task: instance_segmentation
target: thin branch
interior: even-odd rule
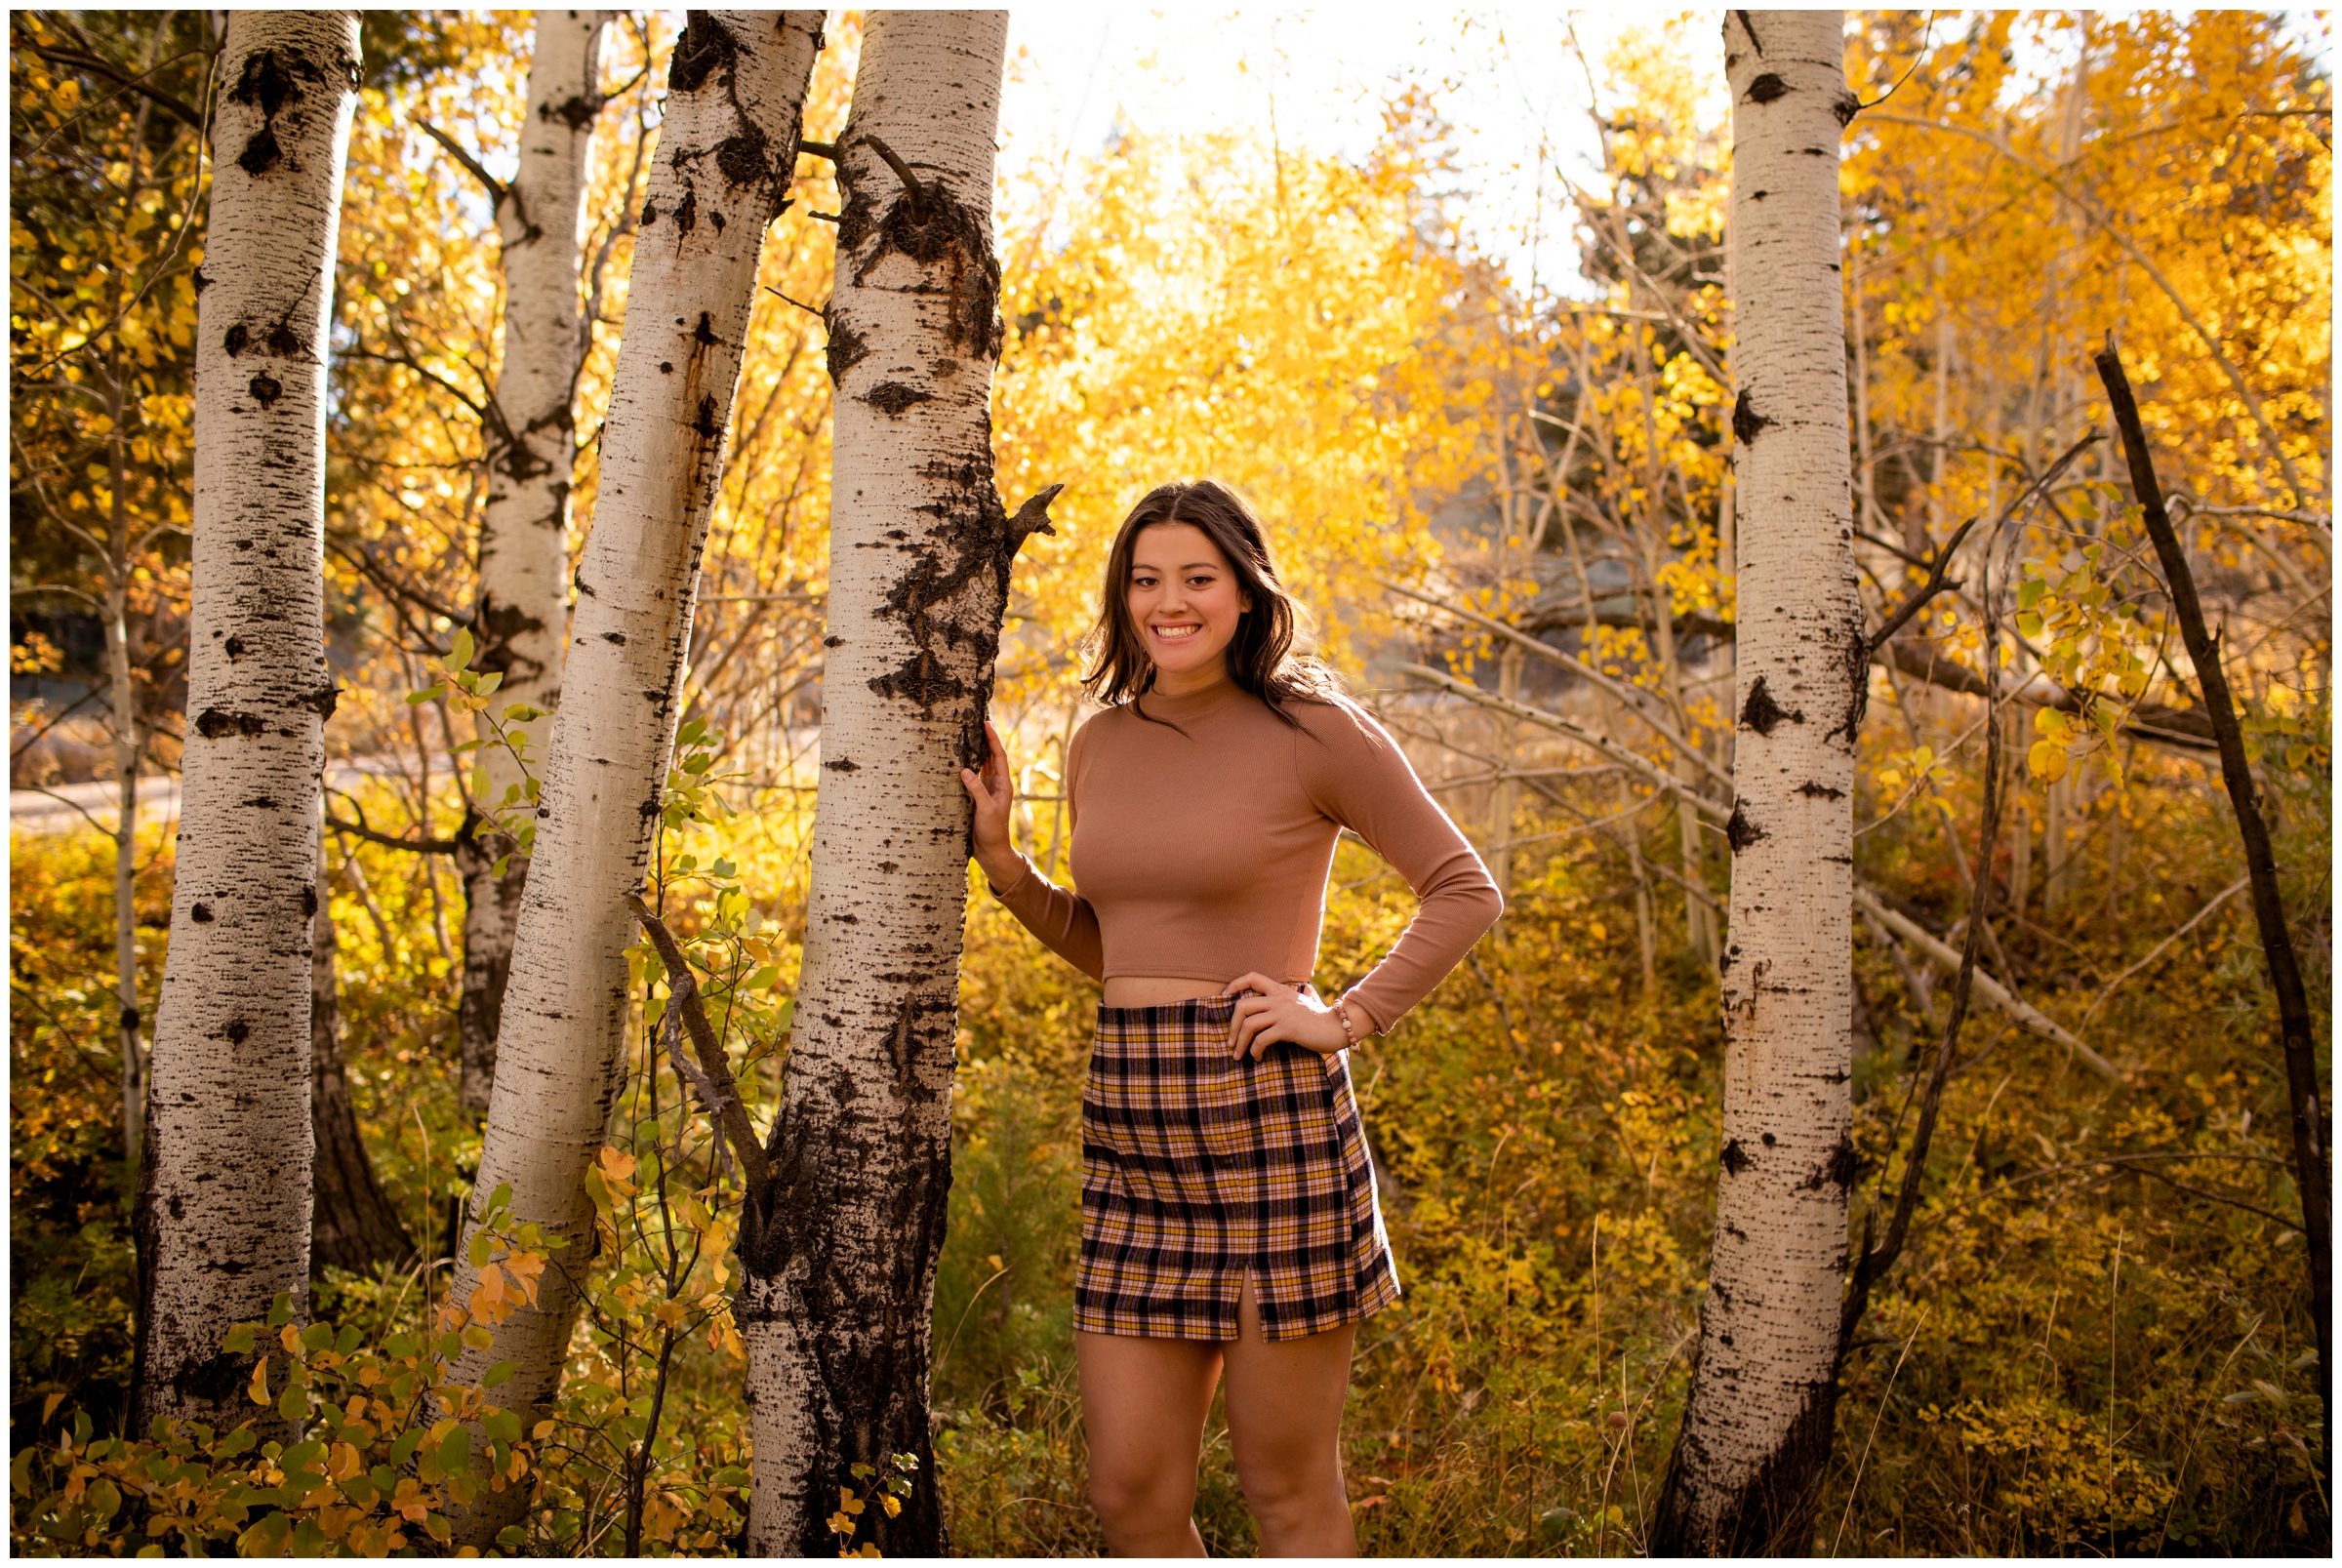
[[[1732,782],[1730,774],[1669,725],[1641,708],[1639,694],[1580,660],[1502,621],[1405,586],[1388,578],[1375,578],[1386,589],[1440,610],[1480,628],[1503,637],[1551,663],[1580,676],[1616,698],[1630,713],[1729,789]]]
[[[446,150],[486,188],[492,199],[492,206],[500,208],[509,193],[506,185],[493,177],[468,150],[429,121],[418,117],[413,123]]]
[[[206,130],[204,118],[176,96],[126,75],[98,58],[76,52],[56,50],[29,43],[24,46],[32,53],[54,63],[91,71],[147,99],[174,115],[200,134]]]
[[[362,808],[359,812],[361,821],[351,822],[341,818],[328,811],[323,816],[328,827],[350,834],[380,846],[422,854],[454,855],[461,847],[459,841],[451,839],[398,837],[374,829],[363,822]],[[345,791],[328,786],[330,792],[350,798]]]
[[[1447,692],[1520,720],[1559,733],[1624,765],[1653,784],[1690,803],[1695,810],[1720,824],[1728,820],[1730,809],[1708,798],[1634,751],[1558,715],[1489,693],[1436,669],[1407,663],[1399,671]]]
[[[683,950],[669,930],[638,895],[629,891],[626,901],[660,954],[669,977],[669,1007],[679,1007],[703,1072],[716,1093],[707,1108],[738,1154],[751,1194],[761,1194],[772,1180],[769,1163],[742,1102],[721,1042],[707,1020],[696,981]],[[707,1099],[707,1085],[695,1085]]]
[[[2103,987],[2084,1014],[2080,1026],[2086,1027],[2097,1012],[2121,985],[2133,975],[2148,967],[2168,948],[2216,911],[2225,902],[2250,884],[2248,875],[2239,879],[2206,902],[2197,913],[2158,944],[2147,955],[2125,969]]]
[[[874,135],[865,134],[859,140],[878,154],[894,172],[905,186],[909,196],[911,221],[914,226],[923,226],[926,221],[924,198],[921,185],[908,164],[893,151],[884,141]]]

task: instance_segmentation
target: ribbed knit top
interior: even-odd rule
[[[1076,731],[1069,751],[1066,785],[1071,817],[1071,891],[1059,888],[1032,866],[997,896],[1030,931],[1091,977],[1176,977],[1223,984],[1255,970],[1300,985],[1313,975],[1333,851],[1341,828],[1351,828],[1406,879],[1421,904],[1395,946],[1347,994],[1362,1025],[1383,1033],[1448,973],[1502,911],[1501,896],[1473,848],[1418,781],[1399,746],[1372,716],[1348,700],[1288,702],[1297,729],[1230,681],[1180,698],[1155,694],[1095,715]]]

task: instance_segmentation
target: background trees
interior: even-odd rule
[[[2278,1043],[2231,823],[2121,465],[2085,447],[2002,541],[2017,544],[2003,623],[2004,826],[1978,857],[1983,528],[2102,419],[2087,352],[2117,316],[2171,511],[2216,620],[2326,1053],[2328,96],[2297,25],[2239,15],[1857,17],[1843,154],[1849,443],[1862,601],[1874,628],[1920,584],[1961,522],[1981,514],[1929,600],[1878,651],[1854,782],[1854,1217],[1890,1212],[1911,1169],[1907,1106],[1942,1038],[1979,870],[1994,903],[1909,1239],[1849,1347],[1815,1550],[2305,1549],[2320,1539],[2319,1426]],[[1142,481],[1216,469],[1272,519],[1352,682],[1485,848],[1510,845],[1513,912],[1359,1078],[1410,1296],[1364,1336],[1349,1469],[1372,1548],[1629,1550],[1644,1544],[1677,1421],[1714,1216],[1723,1052],[1699,917],[1723,927],[1738,498],[1727,482],[1733,300],[1724,271],[1722,139],[1664,27],[1584,62],[1601,162],[1570,167],[1577,273],[1533,295],[1477,250],[1433,87],[1389,97],[1388,134],[1347,155],[1129,126],[1043,187],[1011,186],[999,245],[998,479],[1011,501],[1064,478],[1057,534],[1029,542],[1006,610],[994,714],[1013,729],[1028,807],[1019,831],[1062,874],[1066,822],[1054,778],[1105,532]],[[343,693],[327,728],[330,901],[353,1124],[422,1259],[407,1272],[328,1269],[311,1314],[366,1338],[425,1331],[449,1297],[452,1206],[472,1198],[479,1135],[459,1107],[456,1005],[465,909],[448,852],[476,799],[465,712],[407,702],[469,620],[504,313],[489,205],[426,119],[503,180],[514,168],[531,29],[520,20],[408,12],[369,22],[335,285],[325,646]],[[684,737],[651,833],[655,905],[677,941],[747,1109],[765,1125],[792,1041],[825,662],[829,469],[828,300],[841,204],[825,159],[766,233],[732,454],[711,506],[677,732]],[[747,1507],[746,1362],[729,1306],[739,1182],[663,1042],[665,961],[639,945],[615,1110],[588,1180],[579,1332],[517,1527],[535,1549],[717,1549]],[[936,1275],[935,1435],[940,1497],[972,1550],[1086,1549],[1078,1435],[1064,1360],[1072,1121],[1092,993],[980,902],[971,907],[954,1047],[954,1184]],[[101,1530],[50,1465],[79,1407],[113,1431],[130,1371],[113,845],[20,817],[12,893],[12,1413],[31,1490],[17,1529]],[[44,324],[102,274],[52,215],[111,210],[138,90],[29,51],[46,14],[15,16],[17,784],[39,784],[116,820],[104,635],[47,582],[101,597],[99,550],[51,520],[104,516],[109,435],[57,412],[96,408]],[[602,427],[677,19],[611,28],[581,263],[580,519],[603,481]],[[189,357],[158,315],[121,491],[141,528],[171,522]],[[134,684],[168,766],[184,558],[167,527],[128,600]],[[1331,899],[1324,984],[1356,972],[1399,929],[1404,891],[1346,845]],[[149,1004],[159,980],[173,822],[150,810],[136,840],[135,960]],[[133,18],[93,58],[194,103],[208,63]],[[837,18],[807,91],[806,136],[835,140],[854,74],[859,20]],[[2297,502],[2257,421],[2174,301],[2244,373],[2310,499]],[[1248,1544],[1232,1480],[1206,1463],[1206,1537]],[[1508,711],[1401,674],[1404,663],[1514,695]],[[126,1472],[106,1531],[141,1530],[152,1501]],[[1559,661],[1374,580],[1524,629]]]

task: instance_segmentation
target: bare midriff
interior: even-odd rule
[[[1115,1008],[1139,1008],[1171,1005],[1185,1001],[1214,997],[1227,993],[1227,984],[1178,977],[1117,976],[1105,981],[1103,1001],[1106,1006]]]

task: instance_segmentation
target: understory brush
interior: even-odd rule
[[[2149,768],[2084,801],[2076,857],[1999,922],[2019,993],[2117,1064],[2115,1083],[1981,1003],[1962,1033],[1908,1249],[1846,1355],[1834,1456],[1810,1550],[1828,1555],[2319,1551],[2327,1538],[2315,1362],[2280,1060],[2250,908],[2235,897],[2165,944],[2241,872],[2209,775],[2186,763]],[[1405,1296],[1361,1327],[1345,1429],[1346,1477],[1362,1548],[1372,1553],[1611,1555],[1639,1552],[1675,1440],[1705,1283],[1724,1049],[1714,982],[1660,901],[1646,992],[1629,860],[1618,846],[1583,836],[1515,862],[1507,916],[1434,994],[1352,1063]],[[415,1545],[444,1501],[399,1491],[391,1451],[449,1439],[418,1402],[356,1410],[338,1382],[333,1423],[385,1453],[299,1450],[284,1418],[284,1367],[254,1410],[257,1453],[124,1431],[134,1279],[111,1050],[109,852],[89,835],[16,841],[12,958],[13,1544],[20,1551],[126,1552],[151,1541],[350,1550],[384,1547],[400,1508]],[[949,1226],[934,1297],[936,1460],[955,1549],[989,1556],[1096,1553],[1070,1316],[1078,1235],[1079,1110],[1097,986],[1042,949],[975,885],[963,976]],[[560,1554],[705,1554],[737,1548],[751,1466],[730,1298],[737,1181],[721,1174],[701,1109],[656,1045],[666,976],[647,946],[633,955],[628,1076],[591,1186],[601,1223],[560,1401],[511,1445],[534,1502],[503,1549]],[[303,1354],[343,1357],[337,1379],[412,1355],[448,1304],[449,1200],[466,1201],[479,1137],[457,1107],[452,981],[424,856],[350,841],[331,850],[348,1078],[368,1152],[423,1257],[315,1282]],[[758,1126],[772,1117],[801,934],[802,824],[784,815],[731,817],[680,777],[654,884],[660,909],[686,948]],[[1917,1072],[1935,1044],[1949,985],[1858,922],[1854,1228],[1901,1185]],[[1858,873],[1916,921],[1956,942],[1966,895],[1944,834],[1972,830],[1971,785],[1864,836]],[[1361,975],[1406,924],[1413,899],[1364,849],[1339,849],[1318,979],[1328,992]],[[2289,908],[2322,912],[2328,828],[2320,793],[2273,787]],[[1215,1553],[1257,1548],[1218,1410],[1205,1445],[1197,1522]],[[165,876],[141,879],[143,995],[159,982]],[[245,1516],[196,1528],[187,1500],[238,1487]],[[2314,996],[2324,1006],[2322,912],[2302,918]],[[141,1492],[110,1471],[132,1462],[167,1478]],[[249,1534],[274,1508],[286,1535]]]

